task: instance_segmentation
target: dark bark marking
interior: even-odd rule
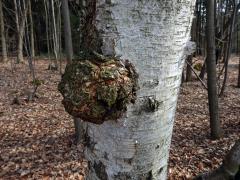
[[[160,105],[160,102],[159,101],[154,98],[156,97],[149,97],[147,103],[148,103],[148,107],[147,105],[148,109],[147,107],[148,111],[153,112],[157,111]]]
[[[108,180],[108,176],[106,172],[106,168],[104,164],[101,162],[97,162],[99,163],[94,162],[93,169],[94,167],[95,172],[99,179],[100,178],[102,180]]]

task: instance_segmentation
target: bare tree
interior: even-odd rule
[[[23,62],[23,45],[24,41],[23,40],[24,36],[25,24],[27,16],[27,12],[29,7],[29,1],[26,1],[26,6],[25,4],[24,6],[25,2],[24,0],[23,3],[20,3],[20,0],[16,1],[17,0],[14,0],[15,12],[16,22],[17,32],[17,63],[22,62]]]
[[[239,43],[240,39],[239,35],[240,33],[240,20],[239,16],[240,18],[240,14],[238,11],[238,16],[237,21],[238,19],[237,24],[237,50],[239,57],[239,67],[238,72],[239,70],[238,75],[238,82],[237,87],[239,87],[240,89],[240,46],[239,45],[240,41]],[[239,9],[240,3],[239,1],[238,7]]]
[[[186,76],[186,82],[192,81],[192,71],[191,67],[193,62],[192,63],[193,56],[191,55],[189,55],[186,60],[188,63],[187,62]]]
[[[1,27],[1,37],[2,53],[2,62],[7,62],[7,50],[6,45],[5,32],[5,28],[3,11],[3,7],[2,2],[3,4],[2,0],[0,0],[0,21],[1,25],[0,23]]]
[[[70,18],[69,13],[68,0],[62,0],[62,11],[64,22],[64,31],[65,35],[64,33],[65,45],[65,52],[66,50],[67,59],[68,63],[71,63],[73,55],[72,39],[71,30]]]
[[[47,52],[48,56],[49,64],[51,64],[50,61],[50,46],[49,31],[49,10],[48,12],[49,6],[49,1],[44,0],[44,4],[45,16],[46,29],[46,33],[47,47]]]
[[[55,5],[54,0],[51,0],[51,4],[52,18],[52,25],[53,29],[52,33],[53,45],[53,50],[55,58],[54,63],[50,69],[56,70],[58,69],[58,65],[57,62],[59,59],[59,39],[57,31],[56,19],[55,10]]]
[[[211,137],[215,139],[220,137],[221,133],[221,131],[218,108],[218,97],[217,88],[216,67],[216,61],[215,48],[216,50],[215,43],[215,35],[214,14],[214,0],[208,0],[207,3],[207,19],[206,23],[207,49],[207,58],[206,62],[207,68],[207,74],[208,94],[209,109],[210,115],[210,119]]]
[[[221,90],[219,95],[222,96],[224,93],[225,87],[226,89],[226,84],[228,76],[228,67],[229,59],[231,54],[232,46],[232,37],[234,29],[235,19],[238,9],[237,1],[239,0],[233,0],[233,10],[230,21],[229,30],[228,41],[226,46],[226,50],[224,58],[224,66],[225,70],[224,74],[224,78]]]
[[[34,37],[34,26],[33,22],[32,13],[31,0],[29,0],[29,12],[30,26],[30,33],[31,45],[31,49],[32,57],[35,57],[35,52]]]

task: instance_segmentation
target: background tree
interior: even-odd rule
[[[32,16],[32,9],[31,0],[29,2],[29,13],[30,27],[30,33],[31,45],[31,49],[32,57],[35,57],[35,47],[34,42],[35,44],[34,39],[34,24]]]
[[[225,67],[224,77],[220,93],[219,95],[222,96],[224,92],[225,89],[228,76],[228,68],[229,60],[232,50],[232,39],[234,31],[235,25],[235,18],[238,10],[238,6],[237,4],[238,0],[234,0],[232,1],[233,11],[231,15],[230,23],[229,28],[228,41],[226,47],[226,51],[224,55],[224,69]]]
[[[29,6],[29,1],[26,1],[26,5],[24,0],[23,3],[20,3],[20,0],[16,1],[17,0],[14,0],[15,9],[16,17],[15,15],[16,19],[17,35],[17,63],[25,61],[23,59],[23,50],[25,26],[26,24],[27,14]]]
[[[239,56],[240,54],[240,14],[238,11],[237,22],[237,50]],[[238,69],[239,67],[238,72],[238,80],[237,87],[239,87],[240,89],[240,56],[239,58],[239,64]]]
[[[215,0],[208,0],[207,3],[207,19],[206,23],[207,47],[207,71],[208,97],[209,107],[210,117],[211,137],[215,139],[215,138],[219,138],[221,134],[220,122],[218,113],[218,99],[217,88],[216,67],[216,59],[215,48],[216,50],[215,43],[215,34],[214,13],[214,9],[215,5],[214,4]]]
[[[72,40],[71,29],[71,25],[69,11],[68,0],[62,0],[62,11],[64,22],[64,35],[65,45],[65,49],[67,57],[68,64],[69,63],[71,63],[73,56]]]
[[[0,19],[1,33],[1,37],[2,53],[2,62],[6,62],[7,60],[7,49],[6,45],[5,32],[5,26],[4,19],[2,3],[3,3],[2,0],[0,2]]]
[[[62,0],[62,11],[64,23],[64,31],[65,49],[66,55],[68,64],[72,63],[73,55],[72,38],[71,32],[71,28],[69,12],[68,0]],[[83,139],[84,135],[84,131],[83,122],[78,118],[74,118],[75,135],[76,139],[76,143],[79,143],[85,139]]]

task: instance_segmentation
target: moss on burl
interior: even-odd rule
[[[63,100],[62,102],[65,108],[68,113],[75,117],[81,118],[82,120],[94,123],[99,124],[103,123],[104,121],[117,119],[121,117],[127,108],[127,104],[131,102],[134,103],[136,96],[136,91],[138,87],[137,82],[138,77],[136,72],[132,64],[127,60],[125,64],[118,60],[112,59],[105,62],[100,62],[96,60],[83,60],[75,61],[67,66],[58,87],[59,90],[63,96]]]

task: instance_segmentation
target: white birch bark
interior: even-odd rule
[[[127,59],[133,63],[139,74],[139,81],[140,89],[137,94],[137,100],[135,104],[128,106],[128,109],[124,117],[115,121],[106,121],[102,125],[98,125],[87,123],[86,134],[86,139],[87,143],[85,153],[86,158],[89,160],[89,173],[87,179],[92,180],[108,179],[110,180],[117,179],[126,180],[124,179],[145,180],[150,179],[159,180],[166,179],[168,158],[177,100],[181,78],[183,64],[184,48],[190,36],[190,29],[195,1],[189,0],[123,0],[96,0],[95,24],[102,42],[101,49],[104,55],[112,55],[121,56],[121,59]]]

